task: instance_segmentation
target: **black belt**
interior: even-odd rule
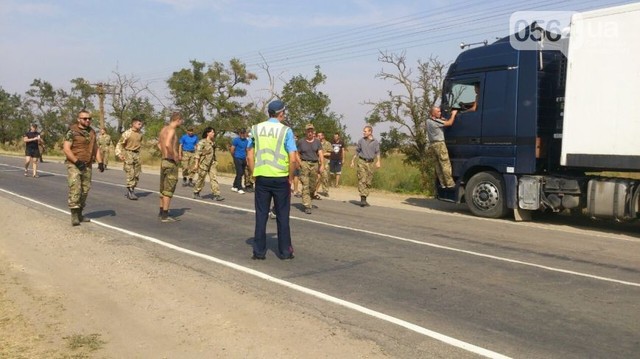
[[[301,160],[304,162],[317,163],[320,161],[316,160]]]
[[[137,150],[127,150],[127,151],[135,153],[139,153],[140,150],[139,149]]]
[[[185,150],[183,151],[193,153],[196,151],[194,150]]]
[[[370,162],[368,163],[374,162],[374,159],[366,159],[362,157],[359,157],[359,159],[364,161],[366,162]]]
[[[169,158],[164,158],[162,159],[175,164],[177,162],[173,159]]]

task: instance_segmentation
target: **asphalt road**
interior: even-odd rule
[[[179,186],[171,205],[171,213],[183,219],[175,223],[160,223],[158,219],[158,175],[143,173],[139,187],[140,201],[130,201],[124,198],[124,173],[118,170],[109,170],[102,174],[96,171],[85,214],[98,222],[124,229],[253,270],[278,280],[345,301],[350,324],[357,331],[379,332],[381,336],[405,348],[402,356],[424,357],[427,346],[441,351],[434,356],[453,357],[482,355],[535,358],[637,358],[640,352],[640,230],[638,224],[624,225],[544,216],[533,223],[516,223],[511,220],[488,220],[473,217],[457,206],[451,211],[418,211],[374,206],[363,209],[348,201],[321,201],[313,215],[303,214],[298,198],[294,200],[291,225],[296,258],[290,262],[276,259],[275,225],[272,220],[268,228],[270,251],[265,262],[250,260],[253,229],[253,194],[232,194],[227,186],[221,187],[227,201],[215,202],[205,196],[202,200],[191,200],[191,189]],[[36,179],[23,177],[22,158],[0,156],[0,196],[23,196],[66,211],[66,171],[62,163],[43,163],[40,167],[44,172]],[[356,311],[363,308],[372,311],[374,318]],[[42,211],[55,211],[42,205]],[[69,221],[69,216],[60,216],[61,220]]]

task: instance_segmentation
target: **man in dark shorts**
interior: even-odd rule
[[[344,162],[345,154],[346,149],[344,143],[340,137],[340,133],[335,133],[332,140],[331,144],[332,150],[330,154],[329,165],[329,174],[335,176],[335,188],[339,187],[339,183],[341,175],[342,166]]]
[[[39,145],[41,140],[40,134],[37,130],[37,124],[33,123],[30,126],[30,130],[24,134],[23,140],[25,143],[25,168],[24,173],[25,177],[29,177],[28,171],[29,165],[31,162],[32,170],[32,177],[36,178],[39,177],[37,173],[37,166],[40,155]]]

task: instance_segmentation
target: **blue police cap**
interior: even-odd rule
[[[284,110],[285,110],[285,105],[283,101],[279,100],[275,100],[268,104],[268,112],[271,113],[278,113]]]

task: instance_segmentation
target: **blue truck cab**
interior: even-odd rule
[[[444,85],[442,106],[449,114],[454,108],[459,111],[454,125],[446,129],[445,136],[456,184],[456,191],[439,190],[437,198],[457,202],[466,201],[474,214],[495,218],[504,216],[509,209],[517,208],[517,195],[518,175],[535,174],[559,170],[559,151],[562,140],[553,136],[562,130],[561,103],[557,100],[563,97],[563,69],[566,63],[564,56],[559,51],[521,51],[512,47],[507,37],[489,45],[464,51],[449,68]]]

